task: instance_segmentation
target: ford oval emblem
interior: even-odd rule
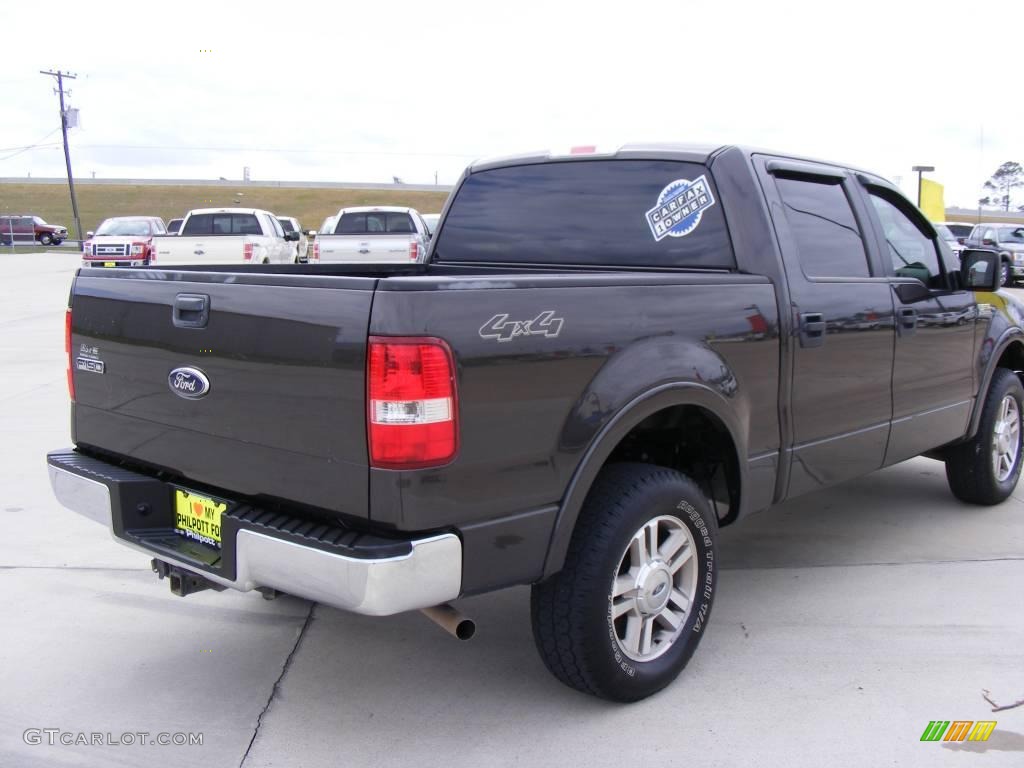
[[[168,377],[168,385],[175,394],[185,399],[197,399],[206,395],[210,389],[210,382],[206,375],[199,369],[190,367],[180,367],[171,371]]]

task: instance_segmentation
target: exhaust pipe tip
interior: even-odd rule
[[[448,603],[440,605],[421,609],[421,613],[457,639],[467,641],[475,635],[476,625],[473,620],[465,616]]]
[[[468,641],[475,635],[476,629],[475,621],[464,617],[457,625],[455,629],[455,635],[459,640]]]

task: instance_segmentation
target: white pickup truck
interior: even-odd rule
[[[339,210],[331,233],[318,235],[314,244],[314,260],[323,263],[349,263],[362,262],[385,263],[420,263],[425,257],[430,236],[429,229],[417,210],[403,207],[350,207]]]
[[[154,238],[157,264],[290,263],[293,257],[293,242],[298,239],[299,233],[285,233],[275,215],[267,211],[258,209],[226,208],[192,210],[186,215],[178,235]]]

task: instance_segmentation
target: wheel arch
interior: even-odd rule
[[[600,471],[627,437],[645,420],[662,412],[681,407],[697,409],[718,422],[728,436],[729,445],[734,454],[738,499],[742,499],[742,491],[747,481],[746,447],[739,421],[726,399],[708,386],[693,382],[676,382],[662,385],[636,397],[617,412],[591,442],[571,479],[558,511],[544,565],[543,578],[547,578],[562,568],[572,535],[585,499]],[[739,505],[729,514],[734,518],[739,511]]]
[[[1024,330],[1015,326],[1005,330],[998,340],[994,345],[994,350],[989,358],[979,384],[978,392],[973,408],[968,433],[964,439],[972,439],[977,432],[988,391],[994,371],[1002,367],[1019,373],[1024,370]]]

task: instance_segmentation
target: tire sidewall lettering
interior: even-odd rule
[[[700,566],[701,573],[697,585],[698,592],[686,620],[693,623],[689,634],[700,634],[707,623],[714,597],[715,543],[713,535],[700,512],[686,500],[679,500],[674,509],[678,518],[689,527],[703,561]],[[612,614],[613,600],[609,589],[605,620],[611,656],[621,672],[634,679],[646,664],[656,664],[668,660],[663,656],[648,662],[635,662],[620,651]],[[673,648],[669,650],[667,655],[671,656],[690,641],[685,640],[689,633],[683,632],[676,638]],[[617,574],[617,564],[609,575],[609,584],[613,584]]]

